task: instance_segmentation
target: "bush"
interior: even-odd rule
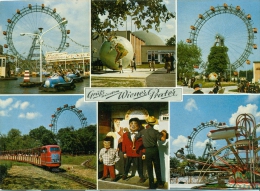
[[[1,184],[3,180],[7,174],[8,167],[6,166],[8,165],[0,165],[0,182]]]

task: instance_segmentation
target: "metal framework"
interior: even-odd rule
[[[189,137],[188,135],[188,141],[186,146],[184,147],[187,149],[187,153],[190,154],[194,155],[193,150],[193,144],[196,137],[200,132],[201,131],[204,129],[212,127],[217,128],[217,127],[219,124],[219,123],[212,121],[208,121],[210,122],[202,123],[198,126],[195,128],[193,128],[193,130],[190,135]]]
[[[83,111],[78,109],[74,106],[76,105],[68,106],[68,104],[66,104],[62,107],[57,108],[56,112],[52,115],[51,124],[50,123],[49,128],[50,126],[53,133],[57,133],[57,124],[59,116],[63,113],[61,112],[68,110],[76,114],[78,117],[81,123],[82,128],[87,126],[87,119],[82,112]]]
[[[211,167],[216,167],[223,170],[227,172],[231,175],[233,175],[233,184],[231,180],[230,186],[244,188],[248,187],[249,188],[260,188],[259,179],[260,175],[259,160],[259,149],[258,143],[260,139],[256,134],[257,128],[259,128],[260,124],[256,125],[255,119],[253,115],[245,113],[239,115],[236,119],[236,125],[238,134],[237,135],[236,140],[233,144],[227,140],[227,145],[215,151],[212,156],[218,159],[212,163],[210,160],[207,161],[201,170],[200,178],[199,182],[211,169]],[[220,156],[222,152],[228,149],[231,151],[227,155],[232,155],[233,160],[230,160],[231,157],[226,157],[227,153],[226,152]]]
[[[244,11],[240,9],[240,6],[233,7],[232,5],[228,6],[229,5],[225,4],[222,6],[212,7],[203,14],[200,14],[194,25],[195,26],[191,26],[190,37],[187,41],[187,42],[192,44],[197,45],[197,39],[200,31],[204,24],[211,19],[211,18],[221,14],[231,14],[236,16],[242,20],[246,26],[248,35],[247,36],[247,43],[242,54],[241,55],[233,64],[232,62],[232,67],[234,70],[244,64],[248,58],[251,53],[252,55],[252,49],[254,46],[254,41],[255,37],[253,27],[252,29],[252,24],[251,15],[249,14],[246,15]]]
[[[54,19],[55,19],[57,23],[58,23],[62,22],[64,18],[63,18],[57,13],[55,8],[53,9],[44,6],[44,4],[40,5],[35,5],[33,6],[30,4],[26,7],[20,10],[18,9],[11,19],[9,19],[7,20],[8,24],[7,26],[7,30],[5,33],[8,47],[13,54],[21,58],[26,59],[21,53],[17,51],[16,47],[14,46],[13,39],[13,31],[17,23],[18,23],[20,19],[26,15],[33,13],[37,13],[38,12],[43,13],[50,16]],[[59,46],[56,51],[60,51],[64,49],[66,42],[66,36],[67,38],[66,31],[66,25],[59,25],[60,30],[62,34],[61,39]],[[27,59],[31,57],[29,54],[28,56],[27,54]],[[31,54],[31,49],[29,53],[30,54]]]

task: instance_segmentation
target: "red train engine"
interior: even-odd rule
[[[10,160],[14,161],[30,163],[31,164],[52,170],[59,168],[61,165],[61,150],[59,146],[57,145],[46,145],[41,147],[30,149],[21,150],[3,151],[0,154],[0,159],[3,160]]]

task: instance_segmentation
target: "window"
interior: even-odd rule
[[[151,55],[154,54],[155,58],[155,62],[158,62],[158,52],[156,51],[148,51],[147,56],[148,54],[148,61],[152,60],[151,59]]]
[[[50,147],[50,152],[56,151],[60,151],[60,148],[58,147]]]

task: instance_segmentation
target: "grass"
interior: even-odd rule
[[[9,190],[21,190],[28,189],[33,190],[37,189],[40,190],[47,189],[51,189],[66,190],[71,189],[75,190],[80,189],[85,189],[83,186],[75,182],[58,176],[50,172],[39,167],[24,163],[9,161],[0,161],[0,165],[4,165],[6,163],[9,168],[7,176],[4,179],[2,184],[0,184],[0,189]],[[72,174],[79,177],[83,178],[93,183],[96,183],[96,155],[84,155],[76,156],[66,155],[62,155],[62,163],[61,168],[65,170],[67,174]],[[87,165],[81,165],[84,161],[88,161]]]
[[[145,79],[139,78],[112,78],[106,77],[102,78],[93,76],[91,78],[91,87],[146,87],[145,84]]]
[[[84,162],[88,160],[88,164],[93,167],[96,166],[96,155],[84,155],[76,156],[66,155],[62,155],[61,162],[62,160],[62,164],[73,165],[80,165]]]

